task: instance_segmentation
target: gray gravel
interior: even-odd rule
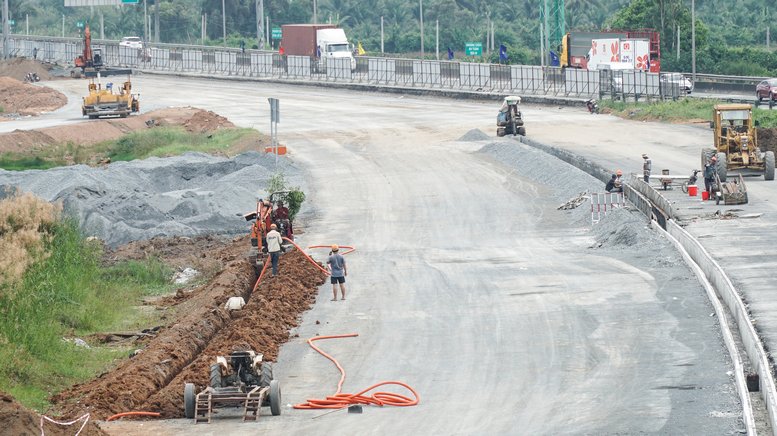
[[[119,162],[100,168],[81,165],[42,170],[15,172],[0,170],[0,188],[16,187],[33,193],[49,201],[62,201],[67,212],[78,219],[85,234],[101,238],[110,246],[160,236],[193,236],[201,234],[244,234],[249,226],[240,215],[254,209],[257,199],[268,194],[263,191],[267,181],[275,172],[275,156],[249,151],[231,159],[199,153],[187,153],[181,156],[169,158],[152,158],[127,162]],[[304,187],[304,181],[299,169],[287,159],[279,158],[278,167],[290,185]]]

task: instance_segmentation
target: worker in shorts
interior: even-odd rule
[[[332,301],[337,301],[337,285],[339,284],[341,295],[341,300],[345,300],[346,289],[345,288],[345,276],[347,276],[347,269],[346,262],[343,256],[339,254],[339,249],[338,245],[332,245],[330,254],[327,263],[330,274],[330,279],[333,291],[333,297]]]
[[[649,158],[647,154],[642,154],[643,162],[643,179],[645,183],[649,183],[649,180],[652,168],[652,162]]]

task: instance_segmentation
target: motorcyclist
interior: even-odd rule
[[[592,99],[590,99],[586,101],[586,106],[590,114],[596,112],[598,108],[597,105],[596,101]]]

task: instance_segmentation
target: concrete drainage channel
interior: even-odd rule
[[[765,405],[772,433],[777,435],[777,390],[768,355],[761,340],[752,323],[747,307],[729,278],[721,267],[695,238],[675,222],[673,210],[670,203],[653,188],[637,178],[627,186],[625,195],[640,211],[651,219],[651,227],[663,235],[672,242],[703,285],[714,308],[720,324],[725,345],[729,352],[734,366],[736,387],[743,407],[743,422],[749,435],[757,434],[756,422],[749,393],[756,388],[753,382],[757,375],[757,386]],[[521,142],[555,156],[568,163],[605,182],[610,176],[609,172],[597,164],[573,153],[563,150],[523,137]],[[740,337],[735,338],[727,320],[726,308],[730,314]],[[744,356],[740,353],[735,340],[740,340],[745,352]],[[752,368],[755,374],[745,374],[747,367]]]

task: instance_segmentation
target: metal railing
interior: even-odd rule
[[[332,59],[325,65],[307,57],[281,55],[276,52],[236,49],[221,47],[168,44],[151,44],[142,49],[121,46],[118,41],[94,40],[91,48],[100,51],[104,64],[117,67],[130,67],[138,70],[223,76],[244,77],[391,86],[444,90],[488,92],[507,94],[550,96],[586,99],[662,100],[679,98],[684,95],[678,85],[662,81],[659,74],[640,71],[591,71],[568,68],[549,67],[374,57],[357,57],[355,69],[349,59]],[[19,56],[31,57],[36,47],[38,59],[70,65],[83,50],[83,42],[77,38],[66,38],[13,35],[10,41],[11,51]]]

